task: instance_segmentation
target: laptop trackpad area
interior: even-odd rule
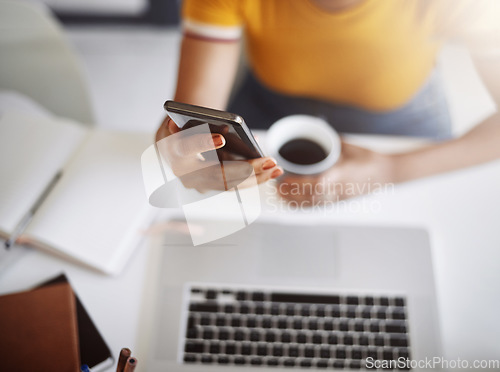
[[[272,224],[254,226],[263,232],[257,250],[259,254],[258,276],[270,278],[274,277],[298,279],[302,281],[308,278],[335,278],[337,272],[336,268],[338,251],[336,241],[336,235],[333,230],[325,227],[311,226],[291,226]]]
[[[334,281],[338,272],[339,254],[336,229],[325,226],[290,225],[269,223],[254,223],[249,226],[227,237],[205,244],[194,247],[188,235],[169,234],[164,244],[165,252],[164,260],[169,284],[191,281],[210,281],[250,283],[283,284],[283,278],[288,284],[300,283],[300,285],[321,283],[325,285]],[[221,220],[213,223],[223,223]]]

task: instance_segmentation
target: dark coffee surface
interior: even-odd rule
[[[317,163],[323,160],[327,157],[327,153],[325,151],[320,145],[313,141],[306,139],[295,139],[285,143],[279,150],[279,154],[285,159],[290,162],[301,165],[309,165]]]

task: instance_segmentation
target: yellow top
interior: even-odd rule
[[[273,90],[286,94],[302,96],[352,105],[372,110],[390,110],[405,104],[416,93],[433,69],[439,44],[432,36],[436,27],[435,14],[427,10],[424,17],[417,0],[365,0],[353,7],[339,12],[328,12],[318,7],[310,0],[184,0],[183,15],[185,32],[192,35],[220,40],[231,40],[239,37],[239,32],[244,29],[247,41],[249,61],[252,69],[261,82]]]

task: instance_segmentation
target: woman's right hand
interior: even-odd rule
[[[181,131],[171,119],[167,117],[156,133],[157,146],[163,159],[167,161],[174,174],[178,177],[186,188],[195,189],[201,192],[213,190],[228,190],[235,186],[242,187],[254,185],[256,180],[258,185],[283,174],[283,170],[279,167],[274,159],[267,157],[248,160],[228,161],[223,162],[207,160],[203,157],[203,153],[216,149],[222,149],[226,143],[223,134],[196,134],[188,136],[173,136]],[[249,178],[253,171],[255,175],[255,180]]]

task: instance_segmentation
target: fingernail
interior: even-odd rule
[[[276,178],[283,174],[283,170],[281,168],[277,168],[279,169],[274,170],[271,175],[271,178]]]
[[[213,142],[216,147],[220,147],[220,146],[224,145],[224,139],[221,135],[217,134],[212,134],[212,138]]]
[[[272,168],[277,164],[275,160],[273,159],[269,159],[265,161],[262,167],[263,170],[268,170]]]

